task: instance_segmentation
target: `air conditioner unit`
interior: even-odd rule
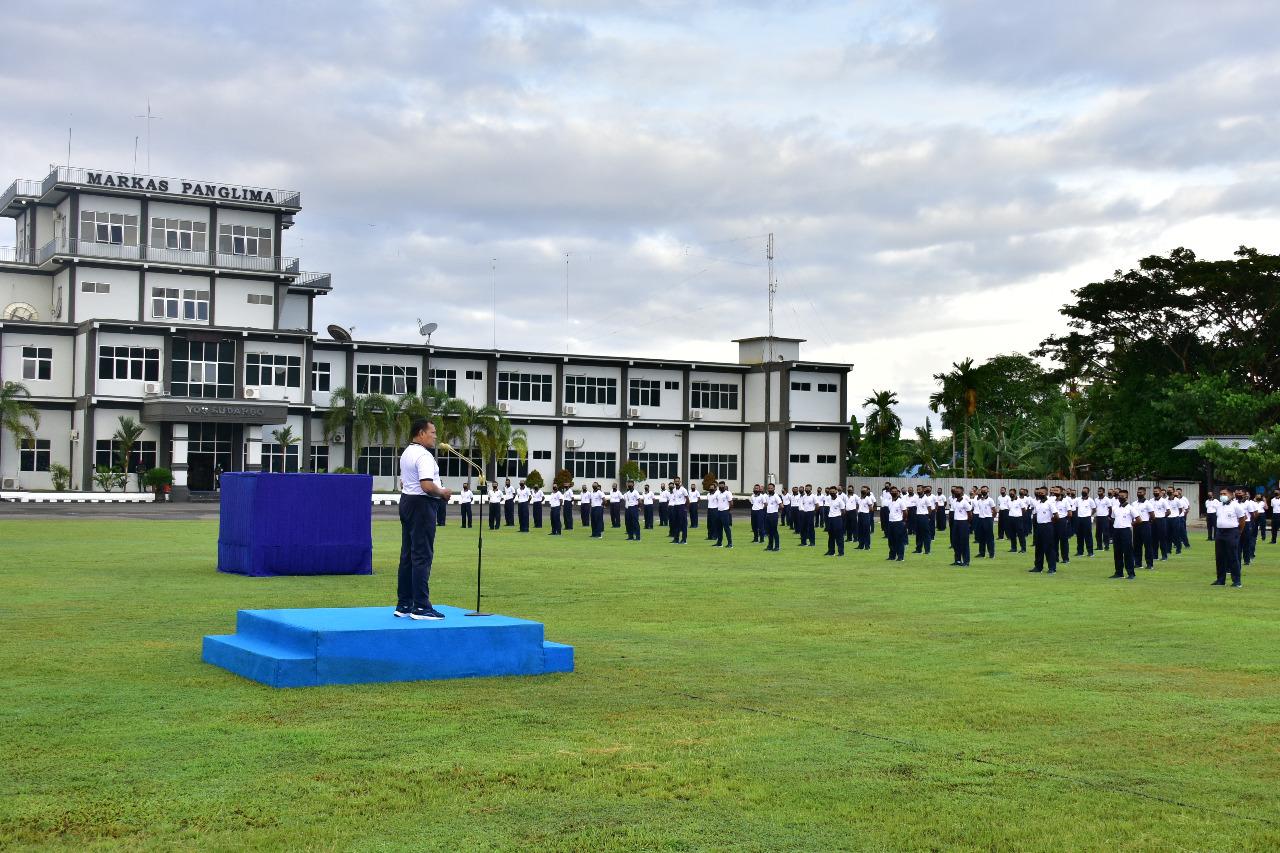
[[[635,418],[639,417],[640,413],[638,408],[628,408],[628,418]]]
[[[334,435],[329,438],[329,442],[332,444],[343,444],[345,440],[345,436],[340,433]]]
[[[580,439],[564,439],[564,448],[568,450],[573,450],[582,447],[584,442]]]
[[[633,451],[640,451],[644,449],[646,445],[644,441],[629,441],[629,449]]]
[[[6,490],[16,491],[20,489],[19,481],[15,478],[4,478],[0,483],[0,487]]]
[[[699,409],[691,409],[690,412],[690,420],[702,420],[702,411]]]
[[[148,382],[144,384],[144,394],[150,396],[154,396],[163,394],[163,384],[159,382]]]
[[[510,412],[510,403],[506,401],[500,401],[498,404],[498,408],[500,412],[506,413]]]
[[[261,393],[260,389],[254,388],[245,388],[243,395],[245,399],[261,399]]]
[[[80,434],[79,430],[71,430],[69,434],[69,438],[71,442],[78,442],[80,439]]]
[[[569,416],[576,415],[576,406],[569,404],[563,405],[563,414]]]

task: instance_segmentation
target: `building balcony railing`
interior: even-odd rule
[[[293,285],[315,289],[321,289],[328,290],[332,289],[331,273],[325,272],[301,272]]]
[[[39,186],[41,195],[50,191],[58,184],[72,184],[93,189],[108,188],[104,181],[109,176],[113,181],[112,188],[150,192],[155,194],[202,198],[289,208],[301,208],[300,192],[292,190],[201,182],[147,175],[140,175],[77,167],[55,166]],[[168,191],[158,189],[162,182],[167,183]],[[182,191],[186,187],[207,192]],[[30,181],[20,181],[16,183],[37,184]]]
[[[40,266],[56,256],[67,256],[153,263],[187,267],[194,266],[271,274],[298,275],[300,271],[298,258],[285,256],[263,257],[212,251],[191,251],[86,241],[74,239],[54,239],[43,245],[36,253],[35,264]]]
[[[26,246],[18,247],[0,246],[0,263],[28,263],[30,254]]]
[[[19,197],[29,197],[34,198],[40,196],[42,187],[39,181],[19,179],[13,182],[0,198],[0,210],[6,209]]]

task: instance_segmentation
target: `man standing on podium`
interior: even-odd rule
[[[402,544],[398,576],[398,603],[393,614],[398,618],[407,617],[414,620],[441,620],[446,618],[432,607],[429,595],[429,577],[433,559],[436,522],[436,502],[449,500],[452,492],[440,485],[440,470],[431,450],[436,447],[436,427],[430,420],[418,419],[411,424],[411,442],[403,452],[400,460],[401,490],[399,513],[402,529]]]

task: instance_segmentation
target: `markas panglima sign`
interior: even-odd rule
[[[275,191],[269,190],[217,184],[150,178],[139,176],[86,171],[88,185],[125,189],[178,194],[196,197],[267,203],[276,203]]]

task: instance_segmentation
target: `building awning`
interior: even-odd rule
[[[1197,451],[1207,442],[1211,440],[1227,448],[1245,450],[1251,449],[1256,446],[1254,440],[1247,436],[1234,435],[1230,436],[1192,436],[1175,446],[1172,450],[1181,451]]]

